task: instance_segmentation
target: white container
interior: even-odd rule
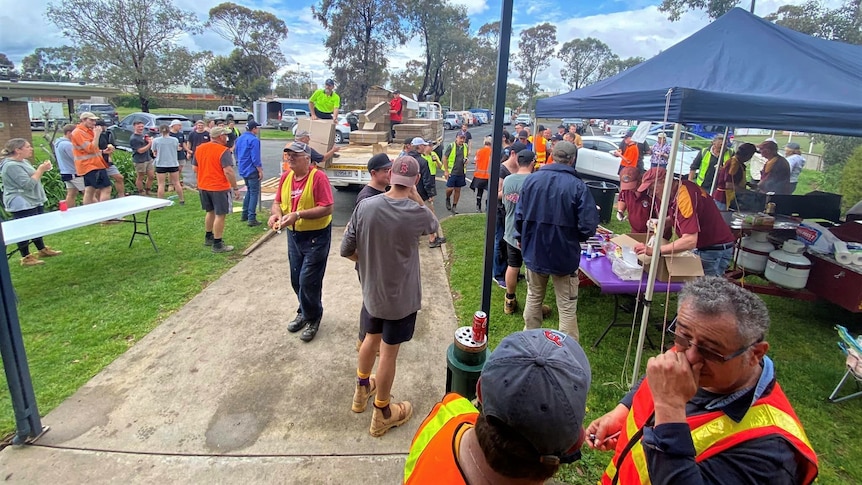
[[[768,234],[764,232],[756,231],[749,236],[742,238],[740,243],[737,261],[737,265],[748,271],[756,273],[763,273],[767,265],[769,254],[776,249],[772,244],[767,241]]]
[[[802,254],[805,250],[805,245],[799,241],[793,240],[787,240],[779,250],[772,251],[769,256],[765,271],[765,275],[766,279],[779,286],[791,289],[801,289],[805,288],[810,271],[811,265],[811,261]]]

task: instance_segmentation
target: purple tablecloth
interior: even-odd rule
[[[600,257],[590,260],[582,255],[580,261],[580,270],[601,289],[601,293],[606,294],[637,294],[640,285],[641,293],[645,293],[648,274],[643,272],[642,282],[636,281],[624,281],[617,277],[613,272],[610,260],[606,257]],[[684,283],[671,283],[656,281],[655,286],[655,292],[679,292]]]

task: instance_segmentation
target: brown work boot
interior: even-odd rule
[[[44,261],[39,260],[37,256],[31,253],[21,259],[21,266],[34,266],[44,264]]]
[[[399,426],[405,423],[412,417],[413,409],[412,404],[406,400],[402,402],[392,402],[385,408],[379,408],[374,406],[371,425],[369,430],[371,435],[375,437],[380,437],[393,427]]]
[[[504,313],[508,315],[514,314],[518,309],[518,303],[516,298],[509,298],[505,297],[504,308]]]
[[[357,384],[355,389],[352,407],[352,411],[356,413],[361,413],[365,411],[367,407],[368,400],[376,395],[377,388],[376,383],[376,378],[372,375],[369,379],[369,385],[365,386]]]
[[[542,313],[543,319],[547,318],[551,315],[552,311],[550,306],[543,303],[542,308]]]
[[[50,257],[57,256],[62,254],[62,251],[56,250],[53,249],[47,246],[43,247],[45,248],[39,250],[38,253],[40,257]]]

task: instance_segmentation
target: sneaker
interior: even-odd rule
[[[304,327],[306,323],[301,313],[297,312],[296,317],[288,324],[287,329],[289,332],[294,333],[300,330]]]
[[[411,403],[407,401],[401,402],[393,402],[383,409],[374,406],[371,425],[369,431],[372,436],[376,437],[380,437],[393,427],[400,426],[409,420],[412,416],[413,412],[413,408]],[[386,417],[387,413],[390,416]]]
[[[205,237],[205,239],[204,246],[205,246],[209,247],[214,245],[214,238],[212,237]]]
[[[447,242],[447,240],[445,237],[441,236],[436,236],[436,241],[439,241],[441,244]]]
[[[306,326],[300,336],[300,340],[305,342],[309,342],[313,340],[319,330],[320,320],[318,320],[307,322]]]
[[[552,311],[550,306],[543,303],[542,308],[542,313],[543,319],[548,318],[551,314]]]
[[[498,278],[494,278],[494,280],[498,287],[499,287],[505,290],[507,289],[507,286],[504,279]]]
[[[250,227],[254,227],[262,225],[260,224],[262,223],[255,219],[253,219],[248,221],[248,226]]]
[[[184,206],[185,205],[185,201],[184,200],[180,200],[179,203],[180,206]]]
[[[234,246],[226,245],[224,243],[216,244],[214,243],[212,246],[212,252],[215,253],[223,253],[230,252],[234,250]]]
[[[452,205],[449,197],[446,197],[445,201],[446,209],[448,210],[452,210]]]
[[[20,264],[23,266],[34,266],[38,265],[45,264],[45,262],[39,259],[35,254],[32,253],[22,258]]]
[[[444,241],[445,243],[445,239],[438,237],[433,241],[429,242],[429,248],[437,248],[441,246]]]
[[[241,222],[244,222],[248,221],[248,217],[246,215],[242,215],[240,219]]]
[[[453,204],[451,208],[451,212],[456,215],[458,214],[457,207],[457,206]]]
[[[504,297],[505,300],[504,305],[504,313],[508,315],[514,314],[518,310],[518,305],[517,298],[511,298],[511,299]]]
[[[355,413],[361,413],[366,410],[369,399],[375,397],[377,389],[375,376],[371,376],[369,379],[369,386],[356,385],[351,410]]]
[[[56,250],[53,249],[47,246],[44,247],[44,248],[38,251],[39,258],[40,257],[50,257],[57,256],[62,254],[62,251]]]

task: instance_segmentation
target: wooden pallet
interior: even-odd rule
[[[280,177],[274,177],[261,181],[261,193],[271,193],[273,194],[277,192],[279,184]]]

